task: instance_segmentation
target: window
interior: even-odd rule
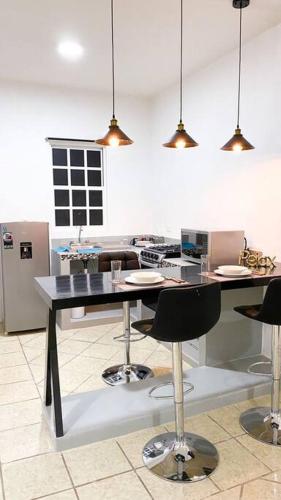
[[[46,138],[52,148],[52,166],[54,198],[55,226],[75,226],[84,225],[99,226],[103,225],[104,217],[104,179],[103,156],[103,149],[98,146],[92,141],[86,141]]]

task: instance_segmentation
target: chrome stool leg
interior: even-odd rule
[[[173,367],[174,389],[175,421],[175,428],[176,432],[170,432],[158,435],[151,439],[145,446],[143,450],[143,461],[150,471],[160,477],[171,481],[182,482],[195,482],[207,478],[215,469],[218,463],[218,454],[216,449],[209,441],[202,437],[194,434],[184,432],[184,404],[182,358],[182,347],[181,343],[173,343]]]
[[[114,386],[142,380],[153,376],[153,373],[151,369],[143,365],[139,364],[132,364],[130,358],[130,302],[123,302],[123,309],[124,335],[125,355],[124,364],[116,365],[110,367],[104,370],[102,377],[105,382],[110,385]]]
[[[250,409],[242,413],[240,417],[240,424],[245,431],[254,438],[265,443],[277,446],[281,444],[281,420],[279,404],[280,378],[280,367],[281,345],[281,330],[279,326],[272,326],[272,377],[271,400],[271,408],[267,407],[259,407]]]

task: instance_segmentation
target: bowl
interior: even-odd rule
[[[244,266],[234,265],[223,265],[218,267],[222,272],[232,274],[236,274],[238,275],[248,270],[248,268]]]
[[[136,272],[131,274],[131,277],[137,281],[141,282],[139,283],[146,282],[153,282],[157,280],[161,277],[161,274],[156,272],[150,271],[146,271],[148,272]]]

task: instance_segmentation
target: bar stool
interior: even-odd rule
[[[137,342],[143,340],[145,336],[139,337],[139,334],[132,333],[130,329],[130,302],[123,302],[123,312],[124,334],[114,337],[114,340],[124,343],[124,363],[122,364],[111,366],[105,369],[102,374],[103,380],[108,384],[114,386],[137,381],[144,380],[154,375],[153,374],[152,370],[147,366],[131,362],[130,353],[130,348],[131,342]],[[99,255],[99,262],[98,266],[99,272],[109,272],[111,269],[111,260],[120,260],[122,270],[134,270],[140,268],[138,257],[136,253],[131,251],[123,251],[121,252],[104,252]],[[137,334],[138,338],[131,338]]]
[[[220,314],[221,302],[220,287],[219,282],[196,287],[182,288],[182,287],[166,289],[160,292],[155,318],[135,322],[131,325],[140,332],[158,340],[172,343],[173,380],[174,392],[175,420],[175,432],[169,432],[155,436],[145,446],[143,450],[143,462],[153,473],[162,478],[178,482],[195,482],[206,478],[214,471],[218,463],[218,454],[215,446],[203,437],[190,433],[184,432],[184,404],[182,358],[182,342],[201,337],[209,331],[218,321]]]
[[[271,407],[262,407],[252,408],[242,413],[240,417],[240,425],[246,432],[254,438],[265,443],[280,446],[281,444],[281,418],[279,405],[280,377],[281,332],[281,278],[275,278],[270,281],[262,304],[256,305],[236,306],[234,310],[246,317],[272,326],[272,340],[271,344],[272,358],[272,377],[271,400]]]

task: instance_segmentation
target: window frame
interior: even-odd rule
[[[106,225],[107,215],[107,203],[106,160],[106,155],[105,148],[90,140],[73,139],[55,138],[47,137],[46,141],[51,148],[51,171],[52,193],[53,219],[53,224],[56,229],[63,228],[67,228],[72,229],[79,226],[73,224],[73,210],[86,210],[87,214],[87,224],[82,227],[98,229],[104,229]],[[62,149],[67,149],[67,166],[53,165],[53,148]],[[99,151],[101,155],[101,167],[87,167],[87,150]],[[84,166],[71,166],[70,161],[70,149],[83,150],[84,156]],[[69,206],[55,206],[55,190],[62,190],[69,190]],[[53,170],[55,169],[67,170],[68,185],[54,185]],[[70,225],[62,226],[56,224],[56,210],[69,210],[70,220]],[[82,190],[86,192],[86,206],[73,206],[72,191],[77,191]],[[71,170],[81,170],[84,172],[85,182],[83,186],[76,185],[71,185]],[[88,171],[97,171],[101,173],[101,186],[89,186],[88,181]],[[90,210],[102,210],[102,215],[103,223],[100,225],[90,225]],[[102,191],[102,206],[90,206],[90,191]]]

